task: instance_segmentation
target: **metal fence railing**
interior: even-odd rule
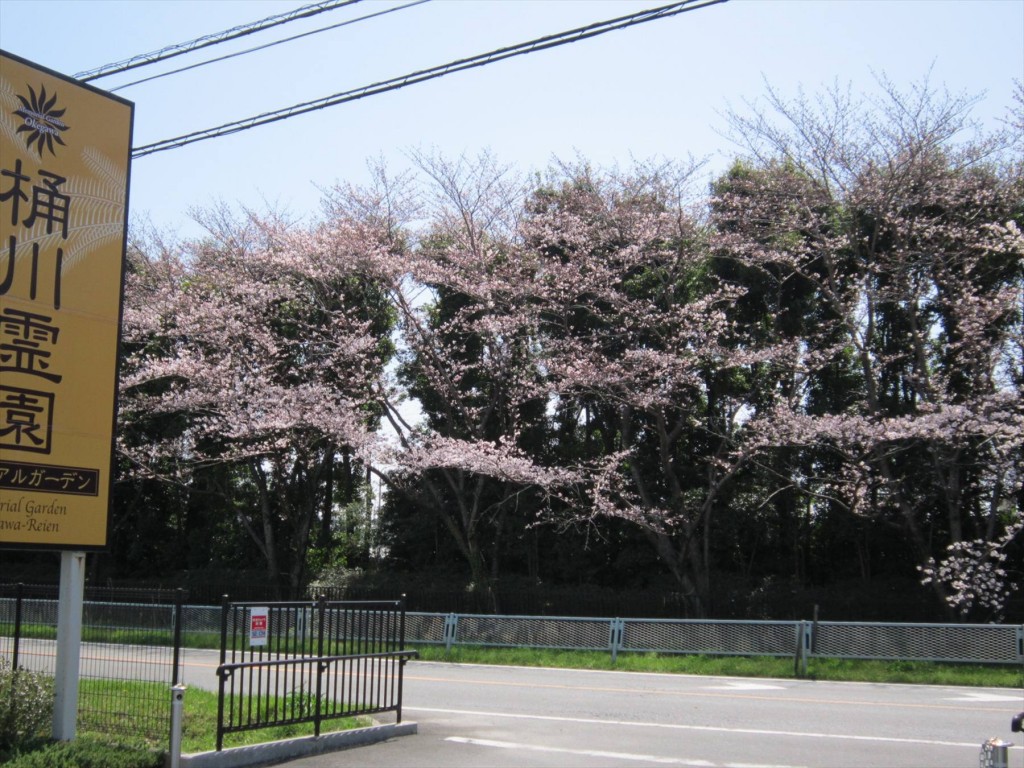
[[[115,733],[137,733],[143,725],[165,724],[169,705],[167,687],[178,682],[180,664],[175,649],[197,635],[222,636],[222,679],[246,694],[266,695],[272,675],[296,674],[295,681],[284,693],[303,692],[291,702],[306,707],[302,716],[317,718],[313,697],[321,704],[321,719],[350,712],[321,699],[323,690],[331,690],[332,701],[354,701],[369,713],[401,706],[384,695],[400,685],[406,643],[453,646],[525,647],[608,652],[613,660],[622,652],[793,657],[797,672],[805,672],[810,658],[837,658],[992,664],[1024,664],[1024,624],[965,624],[592,618],[398,612],[392,603],[349,603],[317,601],[294,604],[237,604],[227,614],[223,607],[174,605],[174,595],[157,595],[154,602],[114,602],[93,591],[83,608],[83,640],[87,648],[81,664],[80,722]],[[0,584],[0,655],[17,666],[53,673],[55,661],[56,590]],[[266,647],[249,646],[250,608],[267,607],[269,631]],[[118,680],[149,680],[154,683],[150,697],[125,704]],[[384,681],[371,691],[336,685],[370,676]],[[230,720],[229,727],[248,728],[255,723]],[[184,643],[175,641],[175,632],[185,633]],[[354,656],[368,659],[357,665]]]
[[[406,612],[406,642],[447,646],[462,645],[545,648],[607,651],[615,657],[619,652],[644,652],[721,655],[748,655],[927,661],[1006,664],[1024,663],[1024,625],[907,623],[588,618]],[[84,612],[84,626],[131,627],[132,633],[148,629],[169,634],[173,622],[168,605],[132,603],[127,609],[110,602],[87,601]],[[182,627],[187,634],[219,635],[222,607],[188,605],[183,607]],[[35,626],[56,627],[56,599],[26,590],[21,602],[22,622]],[[0,588],[0,656],[12,657],[15,613],[14,587]],[[296,612],[275,618],[275,625],[297,628],[313,626],[312,620]],[[50,651],[42,651],[43,659],[33,662],[45,669]],[[26,661],[40,654],[38,648],[26,650]],[[92,674],[98,678],[109,673],[97,669]],[[130,636],[123,633],[124,642],[131,643]],[[169,659],[156,662],[170,666]]]
[[[1024,625],[930,624],[898,624],[888,623],[866,624],[846,622],[820,622],[811,628],[811,655],[832,658],[925,660],[926,661],[1005,664],[1024,663]]]
[[[226,734],[303,723],[313,723],[315,735],[319,736],[322,722],[340,718],[394,712],[401,723],[404,665],[418,653],[405,649],[405,610],[403,601],[351,602],[329,602],[324,599],[313,602],[289,603],[223,603],[221,619],[221,651],[219,664],[217,750],[221,751]]]
[[[1024,664],[1024,625],[969,624],[908,624],[793,621],[768,621],[576,618],[412,613],[407,614],[407,639],[410,644],[461,645],[546,648],[607,651],[615,658],[621,652],[631,652],[792,657],[804,668],[811,657],[995,664]]]
[[[746,621],[660,620],[624,620],[620,644],[620,650],[632,651],[692,654],[762,656],[788,656],[793,654],[798,630],[798,622]]]

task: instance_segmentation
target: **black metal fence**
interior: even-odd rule
[[[401,723],[404,665],[418,653],[405,649],[405,601],[331,602],[323,598],[316,601],[277,603],[231,603],[225,598],[222,607],[218,700],[217,750],[222,750],[225,734],[311,722],[318,737],[324,721],[393,711]]]
[[[78,729],[124,736],[166,733],[170,714],[169,687],[178,683],[181,669],[181,640],[184,595],[181,591],[147,592],[143,595],[107,594],[102,589],[88,588],[83,609],[79,670]],[[28,669],[53,675],[56,668],[57,599],[59,591],[56,586],[17,585],[0,585],[0,612],[0,657],[8,659],[13,669]],[[134,597],[135,602],[119,602],[127,597]]]

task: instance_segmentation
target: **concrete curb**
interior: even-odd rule
[[[379,742],[395,737],[416,734],[418,729],[416,722],[404,722],[400,724],[383,724],[345,731],[323,734],[319,737],[309,736],[263,744],[225,749],[219,752],[214,751],[180,755],[180,768],[243,768],[294,759]]]

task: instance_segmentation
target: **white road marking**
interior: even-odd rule
[[[828,740],[854,741],[956,747],[967,748],[977,751],[981,742],[971,743],[890,737],[868,736],[847,734],[772,730],[644,722],[640,721],[626,721],[495,712],[403,706],[403,712],[410,711],[430,713],[546,721],[606,726],[618,726],[738,734],[784,737],[809,738]]]
[[[737,682],[728,682],[724,685],[706,686],[702,686],[706,689],[715,690],[740,691],[782,690],[785,690],[785,686],[777,685],[772,685],[750,682],[735,681]]]
[[[795,768],[791,766],[736,763],[715,763],[704,760],[694,760],[650,755],[593,750],[581,750],[551,747],[530,744],[457,737],[448,737],[444,741],[471,745],[514,750],[577,755],[577,756],[653,763],[658,764],[685,766],[693,768]]]
[[[971,693],[969,692],[957,697],[946,697],[942,700],[949,701],[982,703],[989,702],[1019,702],[1024,703],[1024,696],[1018,695],[1011,695],[988,693]]]

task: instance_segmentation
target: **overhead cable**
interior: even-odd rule
[[[505,59],[576,42],[609,32],[726,2],[728,0],[685,0],[678,2],[532,40],[358,88],[230,123],[133,148],[132,159],[202,141],[228,135],[311,112],[394,90],[461,71],[490,64]]]
[[[322,32],[328,31],[423,4],[431,0],[415,0],[406,4],[358,17],[282,39],[197,63],[127,83],[107,90],[111,92],[116,92],[147,82],[200,67],[262,50],[285,43],[290,42]]]
[[[321,13],[357,3],[362,0],[326,0],[297,8],[287,13],[276,15],[182,43],[171,45],[156,51],[138,55],[122,61],[108,64],[94,69],[78,73],[74,77],[82,81],[87,82],[161,61],[207,47],[232,40],[300,19],[312,17]]]

